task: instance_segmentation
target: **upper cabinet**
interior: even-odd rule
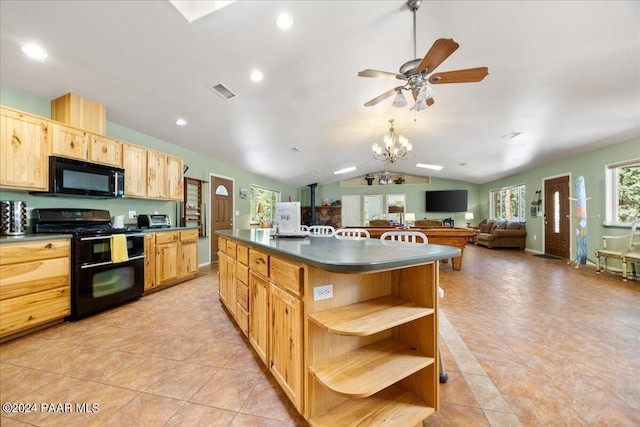
[[[106,106],[71,93],[67,93],[51,102],[51,116],[52,120],[64,123],[68,125],[101,135],[106,134]]]
[[[122,165],[125,170],[125,197],[137,197],[144,198],[147,194],[147,149],[131,144],[123,143],[123,160]]]
[[[26,190],[38,190],[43,191],[48,189],[48,161],[50,137],[50,125],[49,121],[40,117],[30,115],[11,109],[0,107],[0,187],[4,188]]]
[[[52,125],[52,148],[50,154],[70,158],[84,160],[88,160],[88,151],[87,134],[81,130],[53,122]]]
[[[120,141],[99,135],[92,134],[88,134],[89,148],[89,161],[115,166],[118,167],[122,167],[122,144]]]
[[[2,121],[0,125],[0,187],[21,190],[48,191],[48,157],[52,155],[125,168],[125,197],[183,201],[184,195],[183,160],[175,156],[131,144],[104,136],[106,128],[106,111],[104,106],[72,94],[68,94],[51,102],[52,120],[25,113],[5,107],[0,107]]]

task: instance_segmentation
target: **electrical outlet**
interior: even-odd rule
[[[316,286],[314,288],[314,301],[316,301],[333,298],[333,285],[331,284],[326,284],[328,285]]]
[[[133,219],[136,218],[136,211],[129,211],[129,219]]]

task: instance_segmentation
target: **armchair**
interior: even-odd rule
[[[622,273],[623,281],[627,281],[628,275],[628,264],[631,264],[633,277],[636,273],[635,264],[640,263],[640,231],[637,226],[640,225],[640,221],[635,221],[632,224],[631,233],[618,236],[603,236],[603,247],[595,251],[596,263],[596,272],[598,275],[602,271],[600,259],[604,257],[604,271],[607,272],[609,259],[620,261],[622,268]]]

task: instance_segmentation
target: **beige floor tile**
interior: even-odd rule
[[[190,402],[236,411],[238,411],[254,389],[263,375],[247,373],[240,373],[237,371],[221,368],[190,400]]]
[[[148,387],[145,392],[187,401],[197,392],[217,373],[218,369],[213,367],[183,362],[176,365],[173,369],[169,370],[166,374]]]
[[[188,357],[187,362],[200,364],[217,367],[223,367],[228,364],[239,351],[247,352],[247,347],[240,344],[231,343],[223,341],[208,340],[201,347]],[[229,368],[232,369],[236,369],[239,367],[234,365]],[[203,340],[198,341],[203,342]]]
[[[236,412],[207,406],[189,403],[185,404],[163,427],[189,427],[205,425],[209,427],[222,427],[229,426],[236,415]]]
[[[135,363],[117,374],[107,379],[105,383],[134,390],[143,391],[162,378],[170,371],[180,364],[179,362],[148,356],[139,359],[136,363]]]
[[[170,420],[187,402],[155,395],[141,393],[136,397],[125,405],[102,423],[100,427],[143,426],[162,426]]]
[[[298,413],[295,408],[271,374],[265,374],[260,380],[239,410],[239,412],[282,421],[286,423],[292,423],[297,424],[304,423],[304,419]]]

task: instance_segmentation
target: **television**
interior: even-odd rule
[[[445,190],[443,191],[426,191],[426,212],[467,212],[467,202],[468,190]]]

